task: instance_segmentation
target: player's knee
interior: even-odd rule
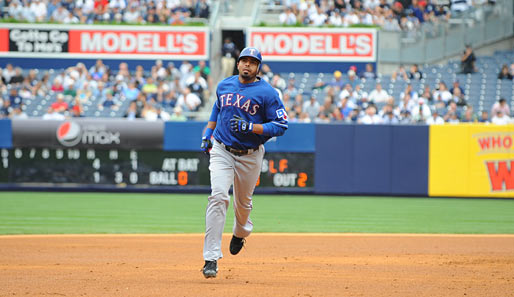
[[[225,194],[221,192],[217,192],[213,191],[212,195],[208,197],[209,201],[212,203],[216,203],[225,204],[227,207],[230,199],[228,193]]]

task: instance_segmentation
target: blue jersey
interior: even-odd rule
[[[276,90],[265,81],[259,78],[255,82],[247,84],[240,83],[238,75],[234,75],[225,79],[219,83],[216,91],[217,99],[213,108],[214,113],[218,108],[218,114],[216,127],[213,135],[216,140],[237,149],[242,149],[255,148],[269,140],[274,135],[260,135],[252,133],[244,134],[231,131],[230,122],[234,115],[237,115],[249,122],[256,124],[261,124],[270,123],[273,131],[278,131],[277,135],[281,135],[288,127],[288,118],[283,104]]]

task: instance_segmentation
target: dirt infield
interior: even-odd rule
[[[242,296],[246,297],[263,296],[500,296],[514,296],[514,235],[456,235],[377,235],[355,234],[253,234],[248,240],[247,246],[237,257],[228,253],[229,235],[224,236],[223,245],[224,258],[219,261],[219,273],[217,279],[204,279],[201,273],[203,235],[68,235],[46,236],[0,236],[0,296]]]

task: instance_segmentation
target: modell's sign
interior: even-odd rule
[[[377,35],[375,29],[341,29],[297,28],[254,28],[247,29],[247,44],[260,49],[266,60],[273,61],[328,61],[351,62],[376,62],[377,56]]]
[[[208,59],[209,37],[208,27],[174,27],[168,26],[164,27],[140,26],[105,26],[97,25],[93,27],[84,25],[70,26],[68,30],[63,30],[63,26],[55,25],[34,26],[33,24],[0,24],[0,56],[22,57],[35,52],[42,53],[41,57],[56,58],[56,57],[81,58],[130,59],[175,59],[204,60]]]

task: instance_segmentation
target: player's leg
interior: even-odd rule
[[[208,261],[217,260],[222,257],[221,247],[222,233],[225,225],[226,213],[230,199],[229,194],[229,189],[233,181],[234,173],[234,160],[231,154],[225,150],[215,141],[213,147],[210,153],[210,164],[209,166],[211,182],[211,194],[208,198],[208,203],[206,211],[206,229],[204,243],[204,249],[203,253],[204,259]]]
[[[261,145],[258,151],[250,155],[240,157],[236,163],[234,173],[235,171],[234,182],[234,208],[235,218],[233,230],[234,235],[239,238],[244,238],[249,236],[253,228],[253,225],[250,219],[250,213],[252,209],[252,196],[258,179],[260,174],[264,152],[264,146]]]

